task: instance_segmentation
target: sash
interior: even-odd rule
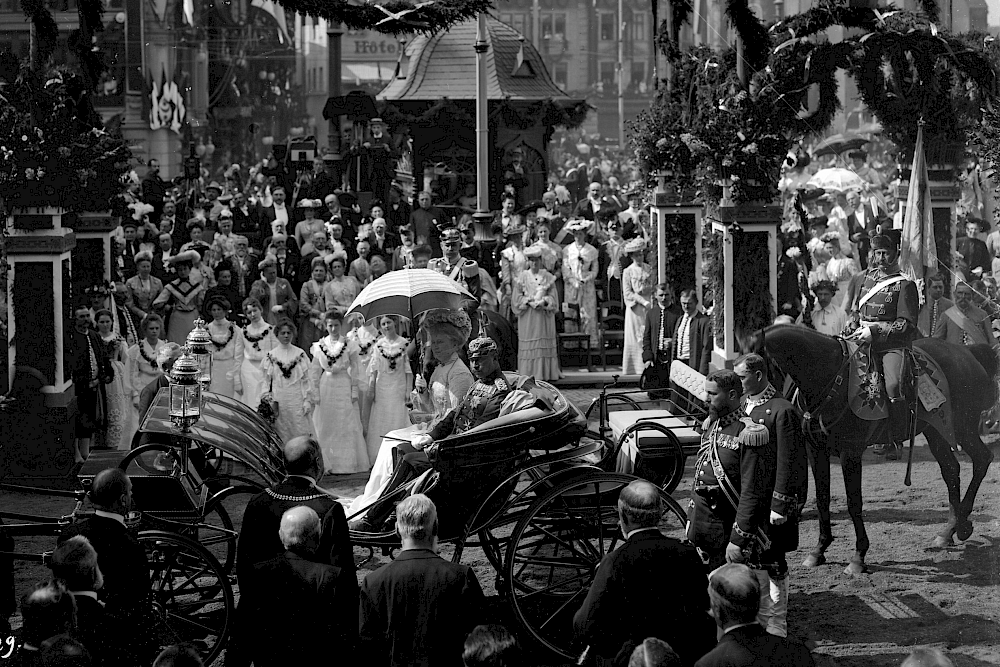
[[[711,436],[710,437],[708,452],[709,460],[724,496],[734,511],[738,511],[740,494],[726,474],[718,455],[717,444],[717,438]],[[757,558],[771,547],[771,542],[764,530],[759,527],[752,531],[753,542],[760,551],[753,555]],[[713,424],[713,431],[717,426],[717,422]]]
[[[453,281],[460,282],[461,271],[467,260],[464,256],[456,264],[450,272],[449,276]]]
[[[884,288],[901,281],[906,280],[905,276],[897,274],[889,277],[876,284],[871,290],[860,298],[856,307],[859,309]]]
[[[956,324],[972,338],[974,344],[989,344],[984,335],[977,327],[967,327],[965,323],[975,324],[969,317],[964,315],[954,307],[947,310],[945,315]]]

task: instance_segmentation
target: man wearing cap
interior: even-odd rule
[[[901,442],[907,438],[909,410],[904,396],[902,382],[904,375],[905,351],[911,347],[912,341],[920,335],[917,326],[919,307],[916,285],[901,274],[897,262],[900,231],[879,227],[871,240],[871,267],[866,274],[844,333],[867,345],[872,357],[881,356],[886,394],[889,400],[890,437],[893,442]]]
[[[499,416],[505,401],[512,390],[500,368],[497,344],[490,337],[479,337],[470,342],[468,348],[469,365],[475,380],[458,406],[447,413],[426,433],[414,436],[409,445],[404,443],[398,446],[399,462],[380,497],[384,497],[403,484],[415,478],[431,467],[429,455],[437,452],[436,442],[452,435],[463,433]],[[393,508],[392,503],[381,503],[368,512],[357,529],[364,530],[379,530]]]
[[[463,286],[479,300],[482,296],[483,286],[480,279],[480,270],[478,264],[474,261],[462,256],[461,251],[461,232],[455,228],[449,228],[442,232],[441,250],[443,256],[429,260],[427,268],[446,275]]]
[[[205,195],[208,205],[206,212],[206,217],[213,222],[218,219],[219,213],[223,207],[222,203],[219,200],[223,193],[223,187],[216,181],[212,181],[205,189]]]

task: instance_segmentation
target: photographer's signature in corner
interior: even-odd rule
[[[5,636],[0,642],[0,660],[8,659],[14,656],[15,651],[18,647],[18,644],[14,636]]]

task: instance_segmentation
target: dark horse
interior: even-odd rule
[[[865,421],[856,417],[848,405],[847,376],[850,361],[840,340],[801,326],[773,325],[755,335],[751,344],[781,375],[790,377],[797,391],[794,400],[803,413],[803,423],[816,485],[816,495],[820,524],[818,543],[804,562],[804,566],[818,566],[826,562],[824,553],[833,540],[830,517],[830,455],[840,453],[849,511],[856,532],[856,550],[845,572],[857,575],[865,570],[865,557],[870,544],[862,518],[862,453],[876,433],[877,421]],[[995,381],[998,365],[995,353],[987,346],[959,346],[936,339],[919,339],[913,345],[936,361],[947,378],[950,392],[944,407],[950,406],[955,439],[951,441],[930,423],[922,407],[918,410],[916,432],[924,434],[943,475],[949,496],[949,520],[934,540],[934,546],[941,547],[953,544],[953,535],[964,541],[973,533],[973,525],[969,518],[981,483],[994,456],[979,436],[980,414],[991,408],[996,397]],[[973,475],[963,499],[960,486],[959,463],[952,450],[961,447],[972,459]]]

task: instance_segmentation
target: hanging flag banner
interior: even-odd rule
[[[158,85],[154,80],[149,81],[151,91],[149,96],[150,108],[150,130],[169,129],[181,135],[186,116],[186,109],[184,101],[177,83],[166,78],[165,71],[161,69],[161,80]]]
[[[283,8],[272,0],[252,0],[251,6],[259,9],[270,15],[278,23],[279,39],[283,44],[290,44],[291,40],[289,36],[286,17]]]

